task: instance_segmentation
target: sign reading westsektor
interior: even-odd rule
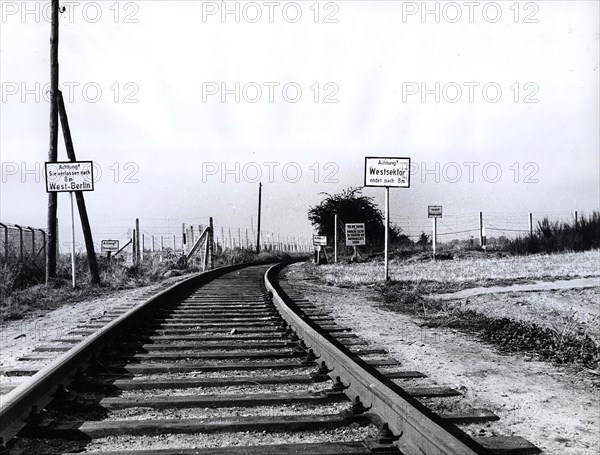
[[[45,162],[46,192],[61,192],[84,191],[94,191],[93,161],[70,161],[68,162]]]
[[[410,158],[406,157],[365,157],[365,187],[397,187],[406,188],[410,187]]]

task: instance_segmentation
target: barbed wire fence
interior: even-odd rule
[[[208,225],[207,220],[203,223],[186,222],[181,220],[150,218],[141,218],[140,223],[140,243],[141,259],[150,257],[159,261],[170,260],[177,256],[187,255],[191,250]],[[228,251],[242,250],[251,251],[256,251],[257,243],[257,233],[254,227],[231,226],[216,224],[213,228],[213,244],[214,254],[218,255]],[[260,251],[278,254],[299,254],[312,252],[312,236],[295,236],[269,230],[261,230],[260,237]],[[129,263],[133,263],[135,247],[135,223],[131,222],[131,227],[110,225],[98,230],[94,234],[95,238],[107,240],[119,240],[120,250],[116,256]],[[99,252],[101,240],[97,240],[96,242]]]
[[[43,229],[0,222],[0,261],[7,263],[14,260],[21,262],[28,260],[45,263],[46,233]]]
[[[445,214],[437,220],[437,240],[439,244],[466,242],[474,247],[480,246],[482,237],[485,237],[488,246],[505,243],[518,237],[527,236],[536,232],[538,224],[545,219],[555,222],[575,224],[583,212],[578,211],[532,212],[508,212],[487,211],[481,212],[454,214]],[[418,241],[424,233],[431,239],[433,233],[432,220],[426,216],[391,216],[391,222],[401,229],[403,235],[414,241]]]

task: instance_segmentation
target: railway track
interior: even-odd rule
[[[372,348],[294,292],[279,285],[277,278],[283,264],[275,266],[234,266],[207,272],[170,288],[122,314],[109,312],[104,319],[75,329],[70,337],[55,340],[23,358],[24,367],[2,372],[7,375],[30,375],[20,386],[3,396],[0,425],[0,454],[121,453],[155,454],[368,454],[373,453],[436,454],[538,454],[539,449],[519,437],[471,438],[457,425],[498,419],[492,412],[478,409],[455,415],[438,415],[422,405],[418,398],[452,396],[459,393],[450,388],[421,386],[401,387],[402,381],[418,381],[426,375],[405,369],[383,350]],[[37,364],[54,359],[41,369]]]

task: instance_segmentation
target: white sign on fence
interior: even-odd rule
[[[313,235],[313,245],[316,246],[326,246],[327,244],[327,237],[325,236],[317,235]]]
[[[119,249],[119,240],[102,240],[101,243],[101,253],[106,253],[110,252],[113,253],[118,251]]]
[[[410,158],[371,157],[365,157],[365,181],[364,186],[369,187],[397,187],[408,188],[410,185]]]
[[[366,245],[366,238],[365,223],[345,223],[346,239],[346,246],[357,246]]]
[[[79,161],[77,162],[45,162],[46,189],[47,192],[94,191],[93,161]]]
[[[442,218],[442,206],[428,206],[428,217],[431,218]]]

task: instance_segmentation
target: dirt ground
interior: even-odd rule
[[[132,308],[140,303],[153,294],[192,275],[187,275],[166,279],[159,283],[134,289],[118,291],[110,294],[110,296],[79,302],[64,306],[40,316],[31,316],[21,320],[1,322],[0,327],[0,371],[19,366],[19,357],[29,354],[38,346],[47,343],[56,338],[67,336],[68,332],[83,324],[94,321],[102,317],[104,313],[116,307]],[[0,397],[16,386],[24,378],[0,376]]]
[[[588,370],[571,366],[562,366],[535,360],[530,355],[502,353],[493,346],[483,343],[474,336],[450,329],[424,327],[417,318],[384,309],[378,292],[369,287],[347,288],[320,285],[313,280],[308,279],[301,263],[289,268],[285,276],[289,284],[301,292],[314,304],[332,314],[341,325],[352,327],[356,333],[375,346],[384,347],[408,369],[415,369],[427,374],[429,383],[451,386],[464,393],[459,402],[448,400],[449,406],[485,407],[496,413],[502,419],[489,425],[483,424],[464,427],[468,433],[482,435],[518,435],[524,437],[542,449],[544,454],[563,455],[597,454],[600,449],[600,405],[598,376]],[[485,299],[487,294],[479,294],[476,299]],[[581,289],[577,292],[598,292]]]

